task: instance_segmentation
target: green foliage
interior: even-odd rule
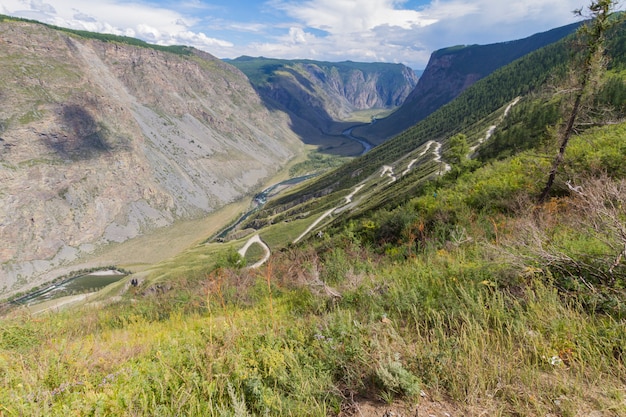
[[[398,354],[396,358],[390,359],[379,365],[376,371],[376,375],[379,379],[384,389],[392,392],[396,394],[406,395],[410,397],[414,397],[418,395],[420,391],[419,379],[406,369],[399,360]]]
[[[13,322],[4,320],[0,320],[0,349],[21,352],[26,352],[41,343],[41,334],[43,333],[36,324],[28,320],[24,320],[20,322]]]
[[[614,110],[620,114],[626,114],[626,73],[623,72],[619,74],[611,74],[606,82],[602,86],[600,90],[595,97],[595,107],[607,107]]]
[[[614,126],[596,129],[592,130],[570,144],[564,164],[565,176],[569,176],[575,173],[591,173],[596,176],[600,173],[604,173],[613,178],[626,178],[626,166],[624,163],[624,155],[626,155],[626,125],[622,123]]]
[[[561,117],[560,110],[561,102],[558,97],[547,100],[537,97],[522,101],[512,108],[509,114],[488,142],[480,148],[478,158],[482,161],[505,158],[526,150],[536,148],[545,143],[551,138],[552,131],[551,126],[555,126]]]
[[[216,268],[242,268],[246,266],[246,261],[234,248],[230,247],[225,253],[221,253],[215,265]]]
[[[591,20],[579,28],[576,39],[582,51],[576,55],[571,66],[571,71],[574,75],[572,105],[564,114],[564,126],[559,132],[559,149],[549,173],[547,182],[538,199],[539,203],[544,203],[549,195],[552,188],[556,174],[563,160],[565,152],[578,120],[582,116],[581,105],[588,94],[593,94],[593,80],[601,75],[605,67],[604,49],[605,40],[608,30],[618,22],[610,18],[617,3],[611,0],[593,1],[588,7]],[[582,14],[578,9],[577,14]]]
[[[467,140],[466,135],[460,133],[453,136],[448,140],[448,148],[444,155],[445,158],[450,164],[458,166],[462,165],[468,158],[468,154],[470,150]]]

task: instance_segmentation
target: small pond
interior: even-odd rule
[[[76,294],[80,294],[97,291],[112,283],[116,282],[125,277],[125,274],[117,273],[108,273],[97,272],[73,277],[61,282],[52,284],[42,289],[30,293],[17,299],[13,300],[13,303],[23,305],[39,303],[53,299]]]

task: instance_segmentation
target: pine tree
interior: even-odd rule
[[[548,180],[539,198],[539,203],[545,202],[552,188],[557,171],[563,161],[565,152],[570,138],[575,129],[575,124],[579,114],[583,98],[595,73],[601,69],[603,65],[604,41],[605,35],[609,28],[615,23],[611,18],[617,4],[617,0],[600,0],[591,2],[588,8],[591,21],[579,29],[578,34],[584,46],[583,57],[579,70],[579,76],[573,105],[569,113],[566,124],[560,136],[560,147],[551,169]],[[579,16],[583,16],[582,8],[573,12]]]

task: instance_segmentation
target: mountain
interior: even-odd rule
[[[501,67],[531,52],[561,39],[573,33],[580,24],[575,23],[531,36],[525,39],[486,45],[456,46],[435,51],[415,88],[409,95],[401,107],[389,116],[379,120],[372,126],[355,127],[354,134],[377,144],[382,142],[398,134],[412,126],[442,106],[449,102],[476,82]]]
[[[291,115],[293,129],[308,143],[321,144],[336,141],[336,137],[345,127],[337,123],[345,120],[356,111],[373,109],[378,110],[389,110],[400,106],[416,85],[418,78],[413,70],[401,64],[341,62],[335,63],[306,60],[284,60],[263,58],[242,57],[228,61],[246,74],[268,107],[282,109]]]
[[[181,220],[202,216],[238,199],[256,189],[301,151],[302,143],[289,127],[289,119],[282,113],[268,110],[243,73],[208,54],[191,48],[151,46],[129,38],[70,31],[2,16],[0,23],[0,239],[0,292],[25,286],[52,276],[51,271],[97,251],[105,245],[120,242]]]
[[[420,154],[424,145],[430,141],[435,141],[443,146],[450,137],[481,122],[485,118],[510,104],[516,97],[526,95],[543,85],[549,78],[562,75],[570,55],[565,41],[559,41],[533,52],[498,70],[469,87],[455,99],[440,108],[418,123],[397,136],[374,148],[368,153],[343,165],[301,188],[298,193],[288,194],[275,199],[268,205],[267,210],[281,211],[281,207],[290,207],[299,202],[314,200],[334,193],[341,194],[348,193],[351,188],[380,170],[382,165],[400,167]]]
[[[385,175],[390,172],[401,173],[410,168],[419,172],[418,182],[409,180],[395,182],[384,191],[379,190],[363,199],[356,210],[359,212],[378,205],[393,204],[396,200],[412,194],[422,180],[445,169],[444,161],[433,161],[429,155],[436,154],[441,158],[450,146],[447,141],[461,131],[466,134],[469,147],[474,147],[480,158],[486,160],[505,153],[502,148],[506,148],[509,154],[536,145],[537,141],[546,140],[546,127],[558,123],[561,98],[548,90],[548,98],[538,103],[532,99],[549,81],[563,78],[573,55],[569,39],[562,39],[526,55],[501,68],[470,86],[457,97],[399,135],[374,148],[370,152],[343,165],[299,187],[297,192],[287,193],[270,201],[266,207],[250,220],[251,228],[256,224],[271,224],[277,213],[284,213],[279,218],[290,219],[292,215],[313,212],[322,212],[351,193],[356,186],[369,179],[383,177],[381,170],[386,166]],[[622,25],[618,31],[608,37],[606,45],[611,70],[619,73],[626,66],[626,28]],[[622,80],[618,75],[608,81],[605,87],[597,95],[606,97],[607,107],[624,108],[624,91]],[[504,132],[491,127],[499,124],[508,108],[511,114],[503,123],[507,125],[515,120],[520,112],[530,119],[524,121],[525,129],[521,130],[517,125],[513,125]],[[493,140],[482,145],[488,135]],[[349,210],[343,209],[344,216]]]

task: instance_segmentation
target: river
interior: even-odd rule
[[[220,233],[210,240],[215,239],[219,240],[225,238],[231,231],[245,220],[251,215],[260,209],[267,201],[268,196],[277,188],[284,185],[294,185],[316,176],[316,174],[311,174],[309,175],[295,177],[275,184],[267,188],[260,193],[254,196],[253,201],[253,208],[246,212],[233,224],[224,229]]]
[[[267,188],[253,198],[253,203],[254,207],[250,210],[246,212],[233,224],[223,230],[213,238],[208,240],[222,240],[233,230],[250,216],[262,207],[267,201],[268,196],[277,188],[284,185],[293,185],[314,177],[316,174],[312,174],[289,179],[273,185]],[[373,147],[373,145],[365,140],[351,135],[354,128],[362,125],[355,125],[342,132],[342,135],[352,140],[357,142],[363,146],[363,150],[359,156],[363,155],[370,151]]]
[[[352,132],[354,128],[360,126],[360,125],[356,126],[353,126],[347,129],[342,132],[342,135],[350,139],[351,140],[355,141],[362,145],[364,149],[363,150],[359,156],[365,155],[367,153],[373,148],[372,144],[368,142],[363,139],[356,137],[352,135]]]

